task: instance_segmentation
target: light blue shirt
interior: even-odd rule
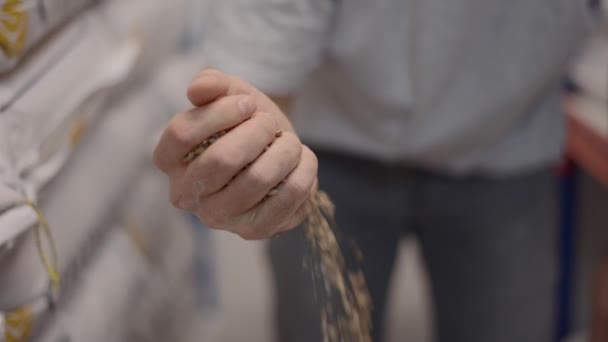
[[[561,155],[565,136],[560,93],[561,80],[585,33],[587,10],[585,0],[214,0],[209,8],[205,52],[209,65],[244,78],[270,95],[298,95],[292,119],[304,141],[316,146],[393,163],[410,164],[454,173],[481,172],[500,174],[520,171],[556,161]]]

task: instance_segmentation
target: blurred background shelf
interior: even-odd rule
[[[583,180],[583,185],[571,194],[578,199],[572,202],[572,211],[577,212],[573,221],[573,235],[582,241],[572,242],[579,249],[576,256],[584,261],[577,263],[579,268],[587,268],[585,277],[590,278],[589,284],[583,284],[578,292],[589,292],[591,295],[582,295],[589,304],[583,315],[589,316],[590,327],[583,329],[591,331],[589,336],[582,335],[571,340],[574,341],[608,342],[608,252],[608,244],[605,238],[607,234],[605,204],[608,191],[608,29],[602,26],[588,42],[584,51],[573,69],[572,76],[576,91],[566,97],[565,102],[568,128],[567,155],[583,173],[590,176],[592,180]]]
[[[597,189],[592,190],[601,192],[608,190],[608,108],[599,99],[586,95],[579,94],[569,96],[566,100],[568,131],[568,138],[567,147],[568,157],[593,178],[599,186],[605,190]],[[592,283],[589,287],[593,293],[588,299],[591,303],[591,331],[590,342],[604,342],[608,341],[608,277],[608,256],[605,252],[607,248],[606,241],[599,241],[597,247],[600,261],[592,266]],[[591,234],[603,236],[604,232],[591,232]],[[587,341],[581,337],[572,340],[577,341]],[[579,203],[572,206],[583,207]],[[578,223],[576,224],[575,230],[579,230]]]
[[[572,95],[567,98],[566,103],[568,118],[568,140],[567,147],[569,156],[596,178],[604,185],[608,186],[608,109],[604,103],[597,99],[589,96],[581,95]]]

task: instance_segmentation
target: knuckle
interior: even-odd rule
[[[223,167],[224,162],[224,158],[221,154],[217,153],[212,149],[208,149],[203,155],[203,159],[201,160],[201,164],[204,164],[204,169],[215,170],[217,170]]]
[[[298,145],[301,146],[301,142],[299,138],[295,133],[289,131],[285,131],[280,137],[290,142]]]
[[[269,172],[264,172],[258,168],[252,167],[246,174],[248,184],[255,188],[266,188],[272,186],[276,183],[276,177]]]
[[[319,163],[318,159],[314,153],[311,153],[311,157],[310,155],[311,161],[311,173],[315,175],[315,177],[318,172]]]
[[[191,192],[184,193],[184,192],[172,187],[170,194],[170,199],[171,203],[175,208],[186,211],[196,211],[201,201]]]
[[[306,158],[309,158],[312,167],[316,174],[318,167],[319,162],[318,159],[318,158],[314,152],[309,148],[307,146],[303,146],[303,152],[301,153],[304,153]]]
[[[302,157],[303,151],[302,145],[299,140],[295,140],[297,141],[293,141],[293,147],[292,151],[293,157],[295,160],[296,165],[298,164]]]
[[[230,172],[235,169],[239,167],[241,156],[239,151],[232,151],[228,150],[220,151],[211,149],[207,151],[208,154],[205,159],[206,168],[212,173]]]
[[[278,130],[278,124],[276,120],[273,115],[265,112],[258,112],[254,114],[253,119],[256,120],[256,123],[261,132],[262,132],[269,138],[274,137]]]
[[[197,144],[196,137],[193,133],[192,129],[187,125],[177,118],[174,118],[168,125],[166,129],[166,133],[171,140],[180,147],[188,148],[193,146]]]
[[[199,209],[196,214],[199,219],[204,225],[214,229],[221,229],[222,225],[222,221],[216,216],[211,213],[210,211],[203,207],[199,208]]]
[[[303,151],[302,161],[301,163],[304,167],[303,171],[304,173],[303,178],[312,184],[316,178],[318,173],[319,163],[317,156],[308,148],[306,146]]]
[[[307,195],[309,191],[310,187],[309,182],[299,179],[295,179],[287,182],[284,186],[287,193],[290,197],[290,199],[296,200],[301,198]]]
[[[238,120],[239,123],[244,121],[254,116],[257,109],[257,104],[251,96],[247,95],[239,95],[235,96],[230,96],[223,98],[218,102],[218,106],[217,110],[222,112],[224,117],[231,117],[232,120]]]
[[[280,151],[283,162],[287,165],[293,169],[299,164],[303,152],[302,145],[299,140],[293,135],[281,136],[277,142],[281,147]]]
[[[153,150],[152,160],[155,166],[159,169],[164,172],[167,168],[167,163],[165,162],[165,158],[162,154],[158,146]]]
[[[313,166],[315,173],[317,173],[319,165],[319,161],[318,158],[315,154],[311,152],[311,157],[313,165]]]
[[[274,143],[280,144],[285,149],[292,151],[298,151],[299,154],[302,149],[302,144],[297,136],[291,132],[285,131],[278,135]],[[276,137],[276,131],[275,134]]]

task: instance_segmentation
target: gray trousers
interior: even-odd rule
[[[388,288],[400,238],[405,234],[414,234],[420,243],[425,264],[430,276],[435,316],[435,335],[440,342],[550,342],[552,337],[556,283],[556,186],[550,167],[507,178],[495,179],[479,176],[456,178],[402,168],[334,154],[316,151],[320,161],[320,187],[331,196],[336,205],[336,220],[341,234],[356,241],[365,256],[362,265],[373,301],[374,342],[382,341],[382,328]],[[276,289],[276,320],[280,342],[321,342],[319,304],[315,299],[310,272],[303,269],[303,257],[308,250],[301,230],[296,230],[272,239],[269,249]]]

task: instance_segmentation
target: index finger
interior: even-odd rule
[[[166,127],[154,152],[154,161],[161,170],[168,171],[183,164],[184,157],[200,143],[217,133],[234,127],[251,117],[258,107],[255,102],[250,96],[244,95],[223,97],[207,106],[194,109],[174,116]]]

